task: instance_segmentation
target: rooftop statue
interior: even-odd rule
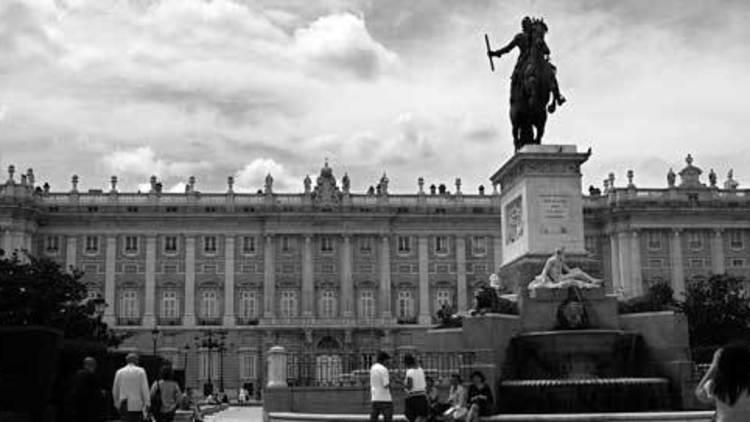
[[[549,61],[550,51],[545,41],[545,35],[549,30],[543,20],[526,17],[521,21],[522,32],[518,34],[505,46],[497,50],[491,50],[488,37],[485,35],[486,46],[492,70],[494,71],[493,57],[499,58],[518,47],[519,53],[511,78],[510,115],[514,145],[516,150],[528,144],[540,144],[544,133],[548,112],[553,114],[557,107],[565,103],[566,99],[560,92],[556,76],[556,67]]]
[[[603,280],[592,277],[579,268],[569,268],[565,262],[564,248],[557,248],[552,256],[548,258],[542,271],[528,286],[529,290],[534,290],[540,288],[566,288],[570,287],[587,288],[594,288],[603,286]]]

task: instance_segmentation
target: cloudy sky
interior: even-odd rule
[[[238,189],[257,191],[267,171],[274,175],[277,190],[300,192],[305,174],[315,175],[327,156],[337,176],[349,173],[354,191],[364,190],[387,171],[394,192],[412,193],[420,175],[429,183],[452,183],[461,176],[465,192],[474,192],[513,153],[508,120],[508,83],[516,53],[497,61],[494,75],[489,70],[482,37],[486,31],[497,47],[512,39],[524,14],[543,16],[551,27],[547,39],[559,70],[559,82],[570,101],[549,120],[546,143],[574,143],[595,153],[584,169],[584,184],[598,184],[612,170],[623,185],[627,168],[633,168],[639,186],[663,187],[668,167],[683,168],[685,154],[692,153],[699,167],[716,169],[721,181],[730,167],[743,185],[750,186],[750,152],[746,123],[750,114],[750,3],[743,1],[652,0],[620,1],[411,1],[92,0],[3,0],[0,4],[0,166],[34,167],[38,180],[51,182],[53,190],[68,190],[71,174],[79,174],[82,189],[105,188],[112,173],[119,176],[122,190],[134,190],[156,173],[168,189],[183,190],[180,184],[195,174],[199,191],[224,191],[227,176],[234,175]]]

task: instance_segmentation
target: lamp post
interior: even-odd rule
[[[157,355],[157,342],[160,332],[155,323],[154,326],[152,330],[151,329],[152,339],[152,355],[155,356]]]
[[[195,336],[196,346],[198,348],[203,348],[207,349],[208,355],[207,383],[204,387],[204,394],[210,394],[213,392],[212,377],[212,353],[215,349],[218,351],[225,347],[226,331],[216,331],[216,335],[219,337],[218,341],[215,337],[214,330],[208,330],[204,333],[205,337],[201,339]],[[219,375],[220,382],[220,386],[223,390],[223,366]],[[223,359],[221,354],[219,359]]]

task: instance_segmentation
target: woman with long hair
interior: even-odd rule
[[[750,346],[746,343],[732,343],[716,351],[709,369],[696,388],[695,393],[699,400],[707,403],[712,402],[716,404],[716,421],[721,422],[750,421]]]
[[[160,407],[150,410],[158,422],[172,422],[174,418],[181,396],[180,387],[174,379],[173,371],[171,365],[164,365],[161,369],[158,379],[154,382],[151,388],[151,397],[152,407],[155,402]]]

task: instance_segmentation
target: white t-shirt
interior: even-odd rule
[[[411,378],[412,382],[412,387],[409,393],[422,392],[426,392],[426,382],[424,372],[422,368],[418,367],[416,368],[411,368],[406,371],[406,379]]]
[[[389,378],[388,369],[380,363],[375,363],[370,370],[371,401],[376,402],[391,402],[392,400],[391,394],[389,388]]]

